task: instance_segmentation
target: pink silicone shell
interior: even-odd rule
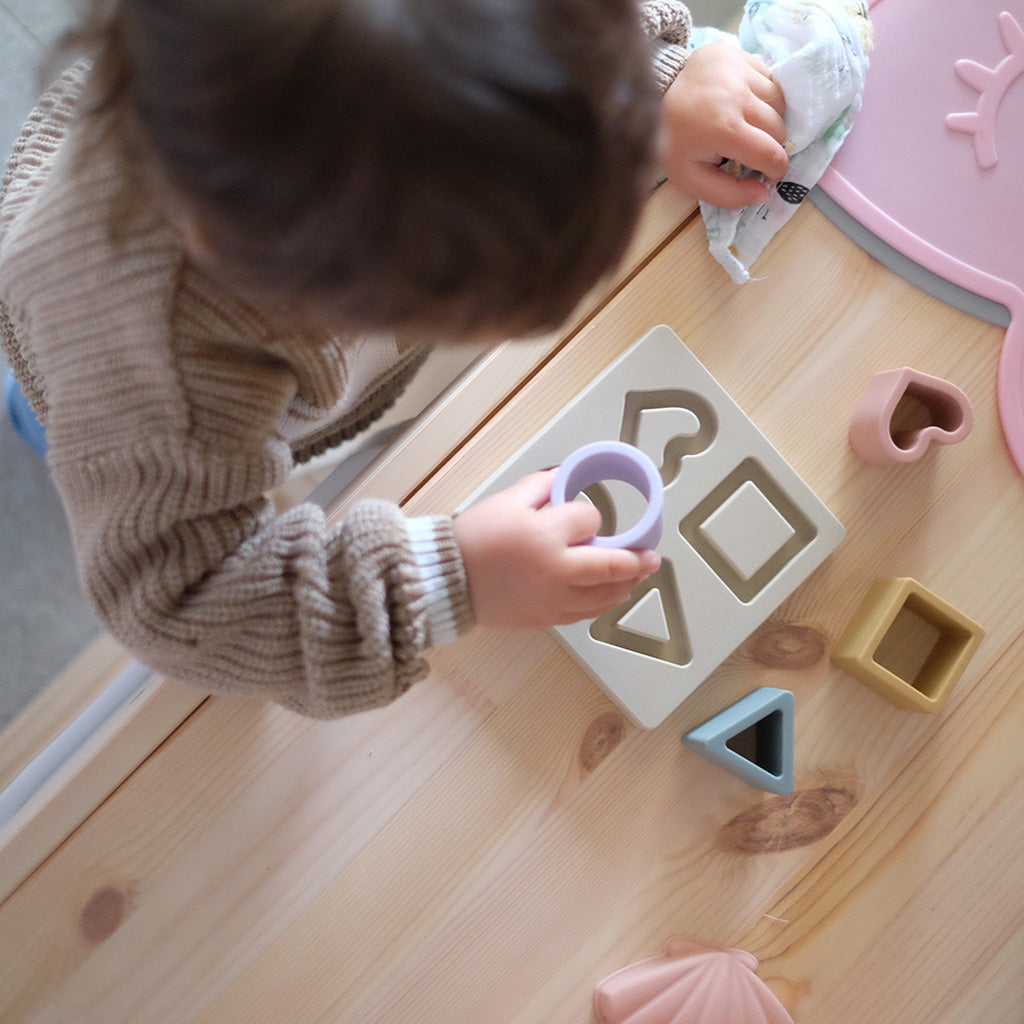
[[[822,189],[854,218],[900,252],[949,281],[1007,307],[1011,316],[998,367],[998,401],[1004,435],[1014,461],[1024,473],[1024,189],[1021,184],[1024,167],[1024,89],[1012,87],[1024,73],[1024,7],[1004,0],[875,0],[869,5],[876,39],[862,107],[854,128],[820,182]]]
[[[907,463],[919,459],[932,444],[953,444],[965,439],[973,425],[973,412],[970,402],[962,390],[949,382],[908,367],[878,373],[871,381],[854,410],[849,430],[850,444],[857,456],[866,463],[876,465]],[[894,426],[894,414],[904,398],[912,399],[928,412],[931,422],[923,427],[902,431]]]
[[[599,983],[594,994],[594,1010],[600,1024],[793,1024],[792,1019],[780,1002],[755,973],[758,965],[756,958],[743,950],[705,945],[681,938],[671,938],[665,944],[662,955],[622,968]]]

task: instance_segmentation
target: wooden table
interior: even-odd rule
[[[562,336],[496,350],[333,507],[336,514],[365,492],[403,500],[412,512],[455,507],[593,376],[653,324],[669,323],[849,529],[846,542],[661,728],[647,732],[632,727],[550,635],[477,632],[432,656],[433,675],[386,710],[319,724],[253,701],[203,696],[159,680],[0,834],[0,1021],[123,1024],[302,1022],[587,1024],[595,982],[614,969],[657,952],[670,934],[746,948],[798,1024],[899,1022],[1018,1024],[1024,1019],[1024,773],[1021,584],[1024,573],[1024,486],[1001,441],[993,391],[1002,332],[925,296],[873,261],[806,204],[757,264],[758,282],[736,288],[709,256],[691,203],[657,192],[624,276],[590,301]],[[901,711],[830,665],[827,652],[876,576],[911,575],[980,622],[988,634],[944,710],[934,717]],[[852,406],[873,374],[904,363],[957,383],[972,397],[977,422],[969,439],[906,467],[869,468],[854,458],[845,438]],[[791,798],[764,795],[680,746],[681,734],[759,685],[787,688],[796,695],[796,790]]]

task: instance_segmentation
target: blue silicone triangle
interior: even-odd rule
[[[793,792],[793,760],[795,703],[791,691],[761,687],[682,737],[684,745],[760,790],[785,795]],[[753,748],[749,754],[733,748],[739,746],[735,741],[754,726]]]

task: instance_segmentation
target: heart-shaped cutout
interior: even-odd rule
[[[679,475],[684,458],[700,454],[710,447],[718,432],[718,420],[714,409],[704,396],[695,391],[676,388],[649,390],[631,390],[626,393],[620,432],[620,441],[642,448],[658,464],[664,486],[668,488]],[[647,451],[641,443],[641,429],[645,415],[662,412],[681,412],[683,431],[666,439],[661,454]]]

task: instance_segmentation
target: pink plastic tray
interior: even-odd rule
[[[861,224],[903,254],[948,281],[1008,307],[1011,318],[998,368],[998,398],[1004,433],[1013,459],[1024,474],[1024,147],[1024,4],[1019,0],[875,0],[870,5],[876,40],[862,110],[850,135],[820,182],[823,190]]]

